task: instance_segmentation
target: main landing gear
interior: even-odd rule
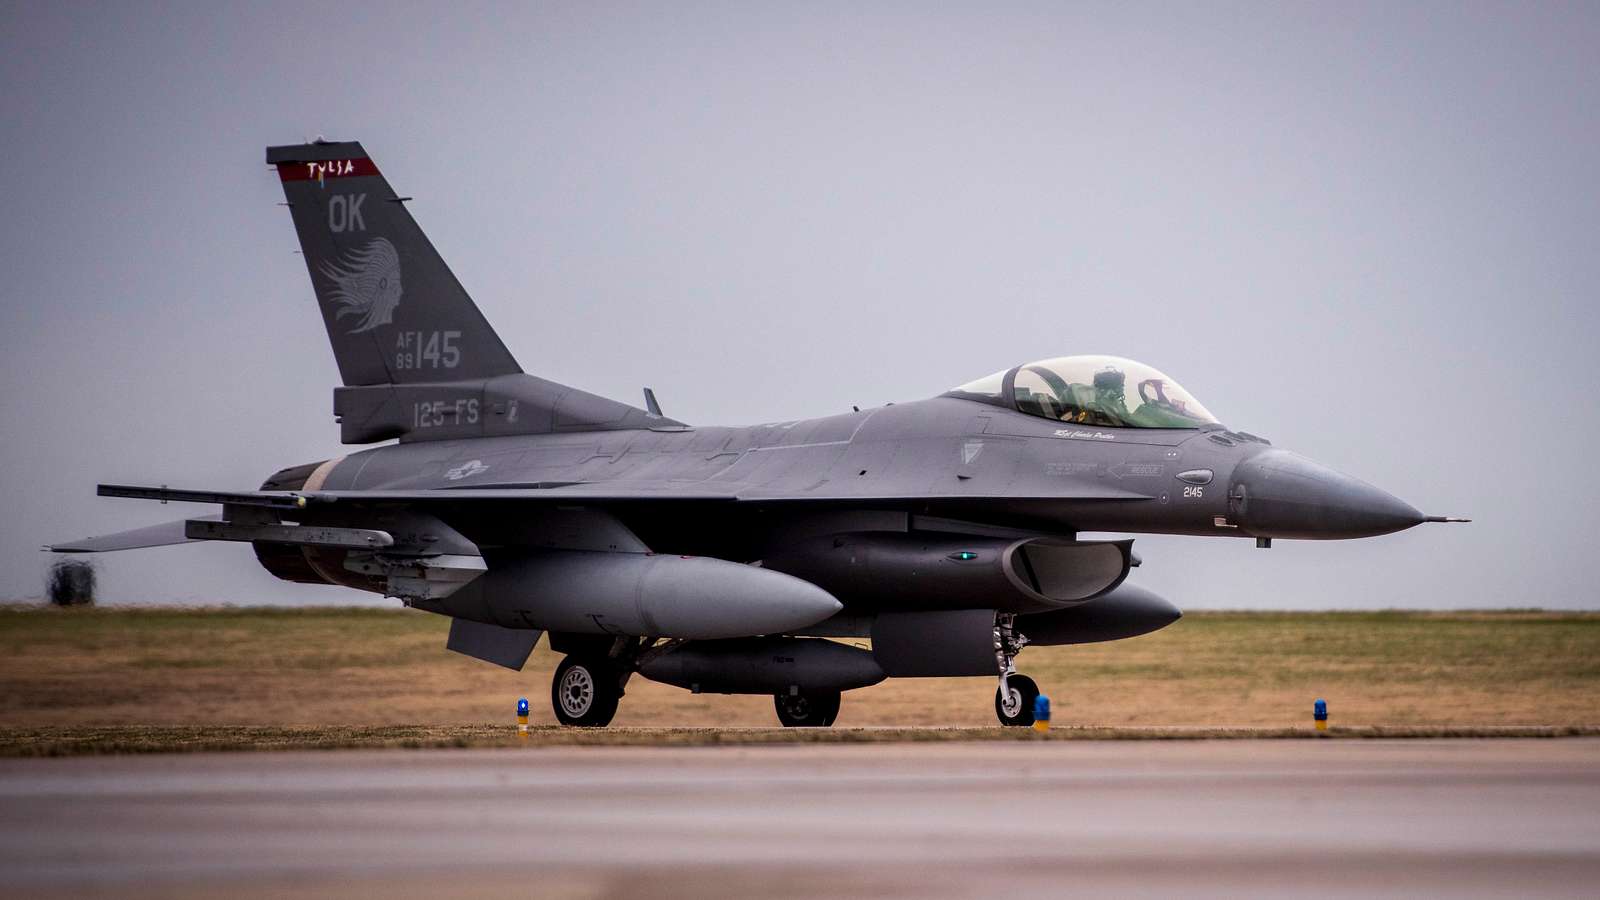
[[[563,725],[591,727],[603,727],[609,724],[616,712],[623,693],[623,685],[626,679],[626,674],[607,657],[574,654],[566,657],[557,668],[552,683],[552,702],[557,720]]]
[[[568,654],[557,668],[552,681],[552,704],[557,720],[563,725],[587,727],[603,727],[609,724],[615,715],[627,683],[642,661],[654,653],[663,652],[677,642],[658,643],[656,638],[619,637],[612,639],[601,636],[568,636],[558,645],[552,634],[552,648]]]
[[[781,724],[786,727],[828,727],[834,723],[841,705],[841,691],[827,692],[799,693],[779,693],[774,696],[777,715]]]
[[[1000,676],[995,701],[996,713],[1001,725],[1025,727],[1034,724],[1035,701],[1041,693],[1033,679],[1016,673],[1015,657],[1028,642],[1027,638],[1014,630],[1015,615],[1006,613],[998,613],[994,630],[994,647]]]

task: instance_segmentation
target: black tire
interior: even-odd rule
[[[1012,675],[1007,678],[1012,704],[1005,703],[1006,698],[1002,697],[1000,687],[996,689],[995,706],[997,716],[1002,725],[1023,727],[1034,725],[1034,702],[1041,693],[1032,678],[1021,675]]]
[[[603,727],[609,724],[616,712],[621,696],[616,668],[606,659],[569,654],[559,665],[552,680],[552,705],[557,719],[562,725],[585,727]]]
[[[786,693],[774,695],[776,711],[780,722],[784,727],[828,727],[834,723],[841,705],[841,692],[805,693],[792,696]]]

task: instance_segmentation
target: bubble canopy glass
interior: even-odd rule
[[[1218,423],[1215,417],[1176,382],[1154,368],[1132,360],[1109,356],[1088,355],[1047,359],[1000,372],[956,388],[948,395],[984,401],[1056,421],[1102,427],[1163,428],[1193,428]]]

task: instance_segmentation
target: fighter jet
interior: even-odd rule
[[[1032,724],[1039,687],[1015,667],[1023,647],[1116,640],[1161,629],[1182,615],[1170,602],[1125,581],[1139,561],[1129,540],[1080,540],[1083,533],[1144,533],[1317,540],[1379,536],[1435,520],[1386,492],[1223,424],[1175,381],[1151,366],[1112,356],[1069,356],[1018,365],[925,399],[819,418],[737,427],[694,426],[665,415],[649,388],[640,408],[527,374],[473,303],[359,142],[318,142],[267,148],[266,160],[280,179],[343,384],[332,402],[343,444],[375,447],[279,470],[253,491],[99,485],[100,496],[215,505],[221,513],[50,547],[57,552],[92,552],[200,541],[247,541],[266,570],[291,582],[344,585],[450,618],[448,649],[520,671],[543,633],[563,657],[551,685],[555,717],[568,726],[607,726],[633,674],[698,692],[771,695],[783,726],[831,726],[844,693],[893,677],[984,676],[997,679],[995,714],[1008,727]],[[870,638],[866,648],[833,639]]]

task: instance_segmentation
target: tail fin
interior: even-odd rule
[[[433,247],[375,165],[358,142],[320,142],[267,148],[266,161],[277,167],[342,379],[347,386],[474,380],[521,373],[521,368]]]

